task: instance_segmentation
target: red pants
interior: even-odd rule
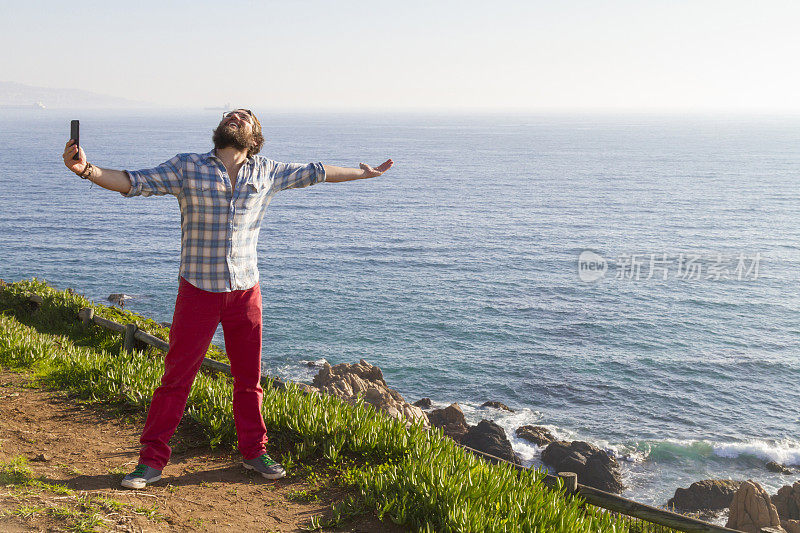
[[[168,444],[182,417],[190,389],[218,325],[222,323],[227,355],[230,361],[233,378],[233,410],[239,450],[246,459],[252,459],[264,454],[267,440],[266,430],[261,410],[263,391],[260,385],[262,338],[262,304],[259,283],[250,289],[219,293],[203,291],[181,277],[169,339],[169,350],[165,359],[165,370],[160,385],[154,393],[141,439],[140,463],[162,471],[169,459],[172,450]]]

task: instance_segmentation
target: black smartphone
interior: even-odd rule
[[[78,152],[73,156],[73,160],[80,160],[79,129],[79,120],[71,120],[71,139],[75,141],[76,146],[78,146]]]

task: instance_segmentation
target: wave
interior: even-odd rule
[[[272,367],[265,368],[265,374],[275,376],[283,380],[301,383],[306,383],[310,384],[323,365],[328,362],[325,358],[319,358],[313,360],[305,359]]]
[[[776,440],[750,439],[740,442],[719,442],[707,440],[689,440],[668,439],[661,441],[646,441],[636,444],[635,448],[641,452],[648,461],[671,461],[683,459],[698,460],[717,458],[726,459],[758,460],[766,462],[773,461],[786,465],[800,466],[800,441],[789,439]]]

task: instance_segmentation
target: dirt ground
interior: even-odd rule
[[[45,483],[64,485],[74,492],[61,494],[35,486],[0,485],[0,530],[9,532],[26,531],[145,531],[301,531],[310,526],[312,515],[328,514],[330,503],[347,498],[348,492],[334,483],[326,483],[309,469],[298,468],[283,480],[269,481],[242,468],[240,456],[230,451],[214,451],[200,445],[197,430],[184,421],[171,443],[175,452],[160,482],[139,491],[122,489],[119,484],[123,476],[136,466],[138,454],[138,436],[145,414],[130,407],[83,402],[60,392],[27,386],[30,376],[0,370],[0,462],[7,464],[15,457],[24,456],[35,478]],[[357,517],[333,532],[399,532],[405,530],[388,521],[382,523],[373,515]]]

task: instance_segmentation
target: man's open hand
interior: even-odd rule
[[[67,168],[69,168],[73,173],[80,174],[86,167],[87,161],[83,149],[75,145],[75,140],[70,139],[66,144],[63,156],[64,162]],[[81,152],[78,160],[73,160],[73,157],[78,150]]]
[[[392,167],[393,163],[392,159],[388,159],[388,160],[378,166],[374,168],[364,163],[360,163],[360,167],[365,173],[365,177],[369,178],[376,177],[381,175]]]

